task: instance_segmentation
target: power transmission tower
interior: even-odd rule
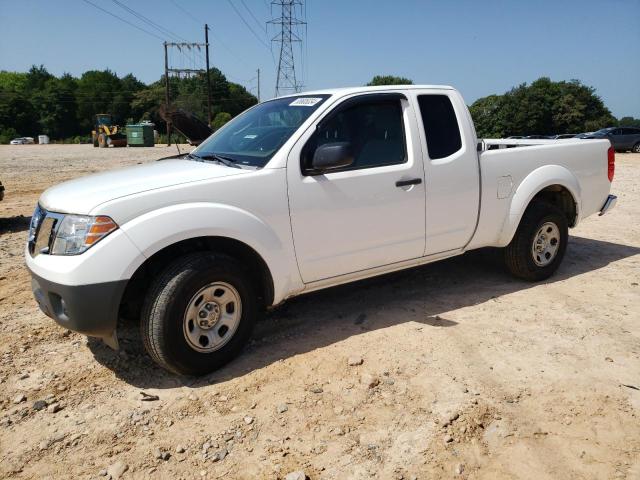
[[[302,25],[306,25],[306,22],[298,17],[298,8],[302,12],[303,0],[275,0],[270,3],[280,8],[280,16],[272,19],[268,23],[274,25],[279,25],[280,31],[272,38],[272,42],[279,44],[280,48],[276,86],[275,93],[276,97],[288,93],[297,93],[301,91],[303,85],[296,79],[295,62],[293,48],[293,44],[302,42],[301,36],[297,32]]]

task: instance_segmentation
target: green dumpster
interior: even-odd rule
[[[126,125],[127,143],[129,147],[153,147],[155,143],[154,138],[153,124],[130,124]]]

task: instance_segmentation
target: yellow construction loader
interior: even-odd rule
[[[106,148],[110,146],[117,147],[126,147],[127,143],[126,135],[123,133],[122,128],[117,125],[113,125],[113,117],[109,114],[100,113],[95,115],[94,128],[92,131],[92,138],[94,147]]]

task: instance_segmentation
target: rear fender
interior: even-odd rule
[[[517,229],[524,213],[534,197],[541,191],[547,187],[554,185],[559,185],[565,187],[571,194],[576,204],[576,210],[577,214],[576,225],[580,219],[581,206],[580,202],[581,196],[581,190],[580,185],[575,175],[566,168],[558,165],[545,165],[531,172],[518,186],[512,198],[509,211],[498,240],[498,246],[503,247],[509,244]]]

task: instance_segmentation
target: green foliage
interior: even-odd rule
[[[171,143],[176,144],[186,144],[188,143],[187,139],[183,135],[178,132],[174,130],[171,135]],[[168,143],[168,139],[166,133],[159,134],[156,144],[164,144]]]
[[[86,71],[77,82],[76,96],[77,106],[77,120],[81,131],[91,131],[94,123],[94,115],[98,113],[109,113],[113,115],[115,123],[124,123],[131,115],[131,106],[135,93],[144,88],[143,84],[129,74],[121,79],[113,72],[107,70],[103,71]]]
[[[365,86],[373,86],[396,85],[402,85],[413,84],[413,81],[404,77],[401,77],[389,75],[380,76],[382,75],[377,75]]]
[[[640,118],[636,118],[627,116],[626,117],[622,117],[618,122],[619,127],[620,126],[629,127],[636,127],[640,128]]]
[[[210,73],[212,92],[212,120],[219,112],[227,112],[233,117],[257,103],[257,98],[251,94],[242,86],[228,81],[221,71],[216,68],[211,68]],[[207,97],[206,74],[202,73],[188,78],[181,78],[171,77],[170,82],[170,98],[173,106],[193,113],[200,118],[207,121]],[[162,92],[164,96],[164,79],[161,79]]]
[[[479,137],[504,137],[514,135],[530,135],[535,134],[546,135],[568,133],[577,133],[597,130],[617,123],[615,118],[596,94],[594,88],[583,85],[577,80],[554,82],[545,76],[528,85],[523,83],[502,95],[493,95],[479,99],[469,108]]]
[[[13,128],[7,128],[5,129],[0,131],[0,144],[7,144],[13,139],[20,136],[18,132]]]
[[[229,121],[232,117],[229,113],[225,112],[219,112],[215,117],[212,123],[212,127],[214,131],[219,129],[220,128]]]
[[[156,129],[164,133],[165,125],[159,114],[159,108],[165,101],[164,77],[147,86],[131,74],[120,77],[109,70],[93,70],[85,72],[79,79],[67,74],[57,77],[49,73],[44,66],[33,66],[27,73],[0,71],[0,143],[7,143],[14,137],[46,134],[54,141],[84,142],[93,128],[95,113],[111,113],[114,117],[114,121],[121,125],[133,121],[149,120],[156,124]],[[212,68],[210,72],[212,83],[212,118],[222,111],[234,116],[258,102],[256,98],[240,85],[228,81],[219,69]],[[170,97],[172,105],[190,112],[207,122],[207,103],[206,74],[201,74],[188,78],[170,78]]]
[[[32,97],[34,102],[39,105],[38,111],[39,115],[38,123],[40,127],[38,133],[43,133],[48,135],[52,138],[63,138],[71,136],[77,131],[76,120],[76,116],[77,104],[75,95],[75,91],[77,86],[77,82],[71,75],[66,74],[59,78],[51,77],[46,81],[41,90],[35,92]]]

